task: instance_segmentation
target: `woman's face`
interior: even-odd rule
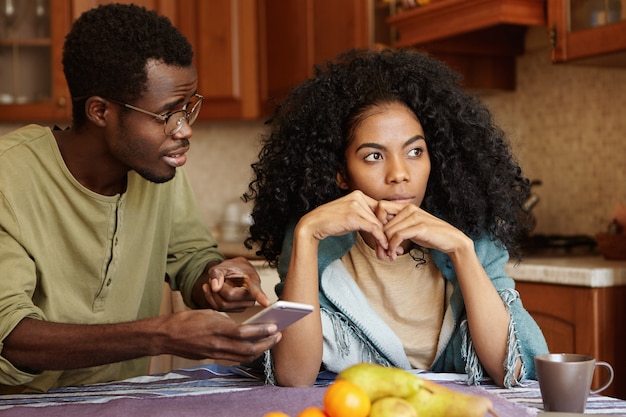
[[[346,173],[337,173],[337,183],[342,189],[350,191],[360,190],[370,197],[377,200],[386,200],[421,205],[425,193],[431,167],[430,160],[422,126],[412,111],[401,103],[394,102],[379,105],[367,110],[362,116],[360,121],[353,131],[353,138],[346,151]]]

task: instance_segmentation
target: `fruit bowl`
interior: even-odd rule
[[[599,233],[595,237],[599,251],[600,251],[606,260],[626,260],[626,233],[617,234]]]

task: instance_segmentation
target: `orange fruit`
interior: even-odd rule
[[[324,406],[324,410],[329,417],[367,417],[371,408],[371,402],[365,391],[355,384],[346,380],[337,380],[328,387],[323,400]]]
[[[297,416],[298,417],[328,417],[326,413],[321,409],[317,407],[308,407],[301,411]]]
[[[272,411],[263,415],[263,417],[291,417],[287,414],[279,411]]]

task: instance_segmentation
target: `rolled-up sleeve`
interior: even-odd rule
[[[34,264],[23,247],[19,243],[17,238],[20,232],[19,227],[12,210],[3,195],[0,194],[0,341],[0,384],[11,385],[18,385],[32,380],[36,375],[23,372],[15,368],[2,354],[6,337],[10,334],[20,321],[27,317],[38,319],[44,319],[44,313],[32,303],[32,297],[36,284],[36,276]]]
[[[218,249],[216,240],[210,232],[202,219],[187,177],[182,170],[176,175],[181,175],[174,192],[174,218],[168,251],[167,272],[172,289],[180,291],[186,304],[191,307],[195,306],[191,297],[193,287],[198,277],[202,274],[207,263],[215,261],[221,261],[225,259]]]

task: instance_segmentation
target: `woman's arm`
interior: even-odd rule
[[[281,386],[309,386],[313,384],[319,371],[322,359],[323,341],[319,302],[318,252],[319,242],[329,236],[339,236],[353,231],[364,230],[372,234],[383,248],[387,246],[381,223],[374,214],[373,209],[377,203],[358,190],[346,196],[321,206],[302,217],[295,227],[292,251],[281,299],[311,304],[315,307],[314,312],[284,330],[281,342],[274,347],[272,351],[276,381]]]
[[[314,383],[320,368],[322,356],[322,332],[318,291],[318,263],[317,259],[319,240],[315,239],[306,223],[301,221],[296,227],[291,257],[281,299],[314,305],[314,312],[283,330],[281,343],[277,344],[272,350],[276,382],[283,386],[309,386]]]
[[[465,303],[469,328],[475,350],[485,370],[498,385],[503,386],[506,370],[503,365],[506,361],[508,346],[510,315],[504,303],[476,255],[472,241],[468,238],[466,244],[449,254],[454,266]],[[517,359],[515,377],[518,377],[521,365],[521,360]]]
[[[506,372],[503,365],[507,355],[510,315],[504,303],[476,255],[473,241],[461,231],[444,221],[415,206],[399,206],[392,203],[381,202],[379,209],[379,218],[391,218],[385,225],[385,232],[389,240],[389,252],[394,254],[394,248],[406,240],[410,240],[424,247],[438,250],[447,254],[453,263],[466,307],[469,329],[476,352],[484,368],[497,384],[503,385]],[[518,359],[516,373],[518,375],[521,363]]]

